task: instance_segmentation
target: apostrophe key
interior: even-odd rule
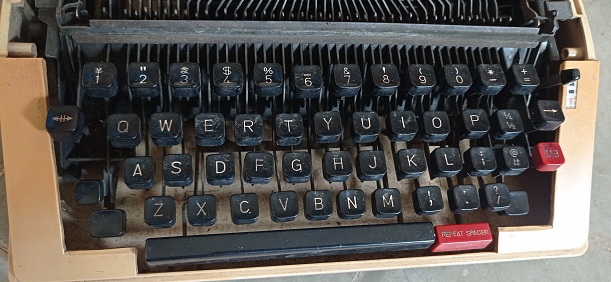
[[[361,71],[359,66],[355,64],[337,64],[333,66],[331,77],[331,88],[333,92],[336,97],[349,97],[356,96],[361,89],[363,83]]]
[[[143,62],[141,63],[130,63],[128,67],[128,83],[131,94],[136,97],[154,97],[160,95],[162,86],[161,85],[160,68],[158,63],[154,62]]]
[[[244,85],[244,73],[242,65],[238,63],[216,63],[213,67],[212,82],[214,91],[218,96],[223,97],[229,97],[236,96],[240,95],[243,91]]]
[[[82,71],[81,84],[82,88],[87,95],[94,97],[110,98],[116,95],[118,90],[118,78],[117,70],[114,64],[110,63],[86,63],[83,67]]]
[[[200,95],[201,83],[201,77],[199,65],[195,63],[174,63],[170,65],[169,76],[169,83],[171,90],[172,95],[176,97],[195,97]]]
[[[63,106],[54,106],[49,108],[46,120],[46,130],[54,141],[64,141],[79,142],[83,135],[84,125],[84,116],[79,106],[65,105]]]
[[[113,147],[120,148],[130,148],[138,146],[141,141],[140,119],[138,115],[131,113],[122,113],[118,114],[113,114],[108,117],[107,137]]]
[[[323,87],[323,78],[322,71],[318,65],[298,65],[293,68],[292,84],[293,88],[293,94],[295,98],[307,99],[320,97]]]
[[[372,83],[372,96],[390,96],[395,94],[400,83],[399,73],[395,65],[389,64],[374,64],[370,66],[371,76],[370,76]]]
[[[253,77],[254,91],[256,95],[263,97],[272,97],[276,96],[281,95],[283,91],[284,81],[284,77],[282,67],[280,64],[274,63],[259,63],[254,65],[253,73]]]

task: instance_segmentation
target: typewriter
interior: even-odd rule
[[[586,250],[599,70],[582,1],[520,0],[102,0],[3,0],[0,21],[0,113],[10,224],[10,274],[14,280],[85,280],[108,279],[208,280],[402,268],[581,255]]]

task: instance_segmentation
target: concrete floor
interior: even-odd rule
[[[294,277],[290,278],[264,279],[269,281],[343,281],[492,281],[611,281],[611,277],[608,273],[611,268],[611,236],[608,231],[611,227],[611,217],[608,209],[611,202],[611,193],[605,183],[611,181],[608,165],[611,161],[611,150],[605,147],[605,141],[611,140],[611,126],[605,122],[611,113],[611,95],[605,94],[606,86],[601,84],[601,91],[599,95],[598,116],[591,207],[589,246],[588,251],[582,257],[498,263],[443,267],[337,274]],[[611,22],[607,16],[611,8],[611,0],[584,0],[595,43],[598,60],[602,61],[600,83],[611,81],[611,65],[607,64],[611,59],[611,50],[605,47],[611,46],[611,38],[606,34],[611,32]],[[0,149],[0,281],[7,280],[7,248],[8,228],[2,154]]]

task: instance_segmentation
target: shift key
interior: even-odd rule
[[[492,237],[489,224],[487,223],[473,223],[471,224],[440,225],[435,226],[435,230],[437,241],[432,247],[432,252],[445,252],[471,250],[476,250],[486,248],[492,241]]]

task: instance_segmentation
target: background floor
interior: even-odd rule
[[[443,267],[365,272],[325,275],[318,275],[272,279],[265,279],[265,281],[339,281],[482,281],[486,280],[507,281],[611,281],[611,232],[611,214],[608,209],[611,204],[611,190],[605,184],[611,182],[611,171],[608,164],[611,163],[611,150],[605,146],[605,142],[611,140],[611,127],[607,119],[611,113],[611,95],[605,91],[609,88],[604,83],[611,81],[611,47],[611,33],[611,23],[608,16],[611,6],[611,0],[584,0],[595,43],[597,58],[602,62],[600,79],[601,85],[598,108],[595,156],[591,206],[589,245],[588,251],[582,257],[483,264]],[[8,227],[2,153],[0,149],[0,281],[7,280],[7,249]]]

